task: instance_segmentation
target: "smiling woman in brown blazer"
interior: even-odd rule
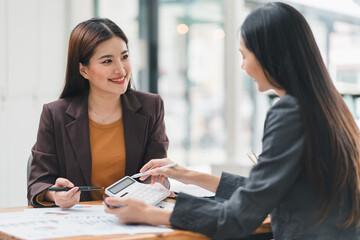
[[[101,199],[103,191],[81,192],[75,187],[67,192],[49,192],[48,188],[52,186],[69,187],[87,185],[106,187],[125,176],[137,173],[145,163],[154,158],[166,157],[168,145],[168,140],[165,130],[163,101],[159,95],[137,91],[131,88],[131,67],[128,48],[128,40],[124,32],[114,23],[108,19],[94,18],[78,24],[70,35],[65,86],[59,100],[44,105],[40,120],[37,140],[32,150],[33,158],[28,187],[28,198],[33,206],[43,206],[56,205],[66,208],[73,206],[80,201]],[[168,180],[164,185],[169,188]]]

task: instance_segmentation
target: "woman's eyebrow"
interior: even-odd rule
[[[99,58],[97,59],[100,60],[104,58],[110,58],[114,56],[112,55],[104,55]]]
[[[100,60],[104,58],[110,58],[114,56],[112,55],[104,55],[99,58],[97,59]],[[121,52],[121,56],[122,55],[128,52],[128,50],[123,50],[125,51]]]

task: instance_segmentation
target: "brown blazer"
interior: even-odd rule
[[[37,140],[32,150],[33,160],[31,166],[31,171],[28,186],[28,198],[32,205],[36,206],[40,205],[36,201],[36,196],[55,183],[56,179],[60,177],[66,178],[76,185],[91,185],[91,177],[92,165],[89,135],[88,104],[88,92],[76,96],[58,100],[44,105],[40,119]],[[129,89],[128,91],[121,96],[123,115],[124,132],[126,156],[126,164],[125,175],[131,175],[138,172],[145,163],[154,158],[162,158],[167,156],[168,140],[165,130],[163,101],[159,95]],[[91,200],[90,192],[81,192],[81,201]]]

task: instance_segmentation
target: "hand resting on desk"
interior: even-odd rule
[[[173,210],[166,210],[153,206],[147,204],[142,201],[137,199],[124,197],[122,198],[117,198],[107,197],[104,201],[110,205],[115,205],[124,204],[124,207],[116,208],[108,208],[104,203],[104,209],[106,213],[113,214],[117,216],[122,224],[139,223],[143,223],[153,225],[170,225],[170,217]]]

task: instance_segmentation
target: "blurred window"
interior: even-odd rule
[[[223,12],[222,1],[206,1],[202,0],[182,1],[170,1],[160,1],[159,20],[159,92],[164,99],[166,108],[166,120],[167,130],[170,140],[170,149],[169,156],[175,157],[177,161],[183,161],[188,165],[223,160],[225,156],[225,141],[224,84],[224,43],[225,33],[223,27]]]

